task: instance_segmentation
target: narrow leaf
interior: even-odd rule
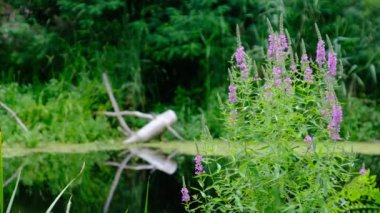
[[[69,182],[66,186],[60,193],[49,207],[46,212],[47,213],[51,213],[52,210],[60,198],[63,194],[75,180],[79,177],[80,177],[84,170],[85,166],[85,162],[84,162],[81,169],[79,174]]]
[[[21,169],[18,173],[18,175],[15,187],[13,191],[12,195],[7,208],[6,213],[10,213],[12,205],[13,205],[14,198],[17,190],[21,174],[21,170],[22,171]]]

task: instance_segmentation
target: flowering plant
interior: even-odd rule
[[[195,176],[200,188],[192,187],[190,191],[196,192],[189,201],[184,202],[187,211],[218,212],[325,212],[338,211],[350,202],[343,198],[327,202],[330,198],[335,197],[353,177],[353,159],[351,155],[337,153],[341,137],[340,126],[342,122],[342,109],[334,91],[337,76],[337,57],[327,36],[328,49],[326,58],[325,42],[316,27],[318,39],[315,61],[307,54],[305,44],[301,42],[301,58],[292,50],[292,41],[280,20],[279,32],[275,32],[269,22],[269,33],[266,63],[259,69],[245,52],[237,30],[237,47],[232,59],[229,72],[230,80],[228,99],[225,104],[221,104],[225,123],[226,141],[236,149],[228,159],[196,156],[196,169]],[[317,142],[331,142],[333,145],[316,149]],[[305,152],[295,149],[304,139]],[[205,142],[209,142],[213,139],[206,139]],[[206,154],[206,148],[202,150]]]

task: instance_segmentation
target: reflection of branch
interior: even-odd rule
[[[99,114],[103,114],[107,116],[115,117],[122,116],[133,116],[145,119],[153,120],[155,117],[155,115],[144,113],[137,111],[120,111],[119,113],[115,112],[101,111],[103,112],[98,112]],[[184,140],[178,132],[170,126],[168,125],[167,127],[168,131],[181,141],[185,141]]]
[[[20,165],[19,167],[14,174],[10,177],[3,183],[3,187],[5,187],[15,179],[16,179],[18,175],[22,170],[24,166],[24,164]]]
[[[116,173],[110,190],[108,195],[107,200],[103,208],[103,213],[107,213],[109,209],[114,193],[118,184],[123,170],[125,165],[126,165],[133,155],[131,152],[130,154],[128,154],[120,164]]]
[[[149,165],[142,165],[130,166],[126,165],[122,168],[124,169],[139,170],[150,170],[156,168],[152,165],[148,164]],[[106,165],[118,167],[120,166],[120,164],[116,162],[106,162]]]
[[[131,147],[130,152],[147,162],[155,168],[170,175],[175,173],[174,172],[176,171],[177,167],[177,163],[174,161],[170,159],[172,156],[167,157],[156,151],[146,148],[132,148]]]
[[[119,107],[113,94],[112,89],[107,76],[104,72],[102,76],[102,77],[108,93],[108,95],[110,99],[115,112],[115,113],[119,113],[120,111]],[[122,116],[118,115],[117,118],[118,119],[121,126],[125,131],[128,135],[132,135],[133,134],[131,130],[128,126],[126,122],[125,121]]]
[[[23,130],[27,132],[29,131],[28,129],[22,121],[13,110],[9,108],[6,104],[0,101],[0,106],[10,113],[13,118],[15,118],[16,122],[20,125]]]

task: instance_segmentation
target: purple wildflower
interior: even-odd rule
[[[335,75],[336,77],[336,73],[337,59],[336,54],[332,51],[329,51],[328,54],[328,73],[329,75],[334,77]]]
[[[244,80],[247,76],[248,74],[248,68],[245,60],[245,56],[244,47],[238,47],[236,50],[235,57],[237,64],[241,71],[241,76]]]
[[[203,159],[202,155],[198,154],[197,154],[195,158],[195,173],[196,175],[203,174],[205,172],[202,164]]]
[[[368,173],[368,170],[364,169],[366,168],[361,168],[359,172],[361,175],[364,175]]]
[[[328,129],[330,134],[330,136],[333,140],[337,140],[340,139],[340,134],[339,136],[341,121],[342,123],[342,107],[338,105],[334,104],[332,106],[332,117],[331,121],[328,125]]]
[[[186,202],[190,201],[190,197],[188,189],[187,189],[185,185],[181,190],[182,196],[181,200],[183,201],[181,202]]]
[[[310,135],[306,135],[304,139],[304,141],[308,143],[312,143],[313,140],[311,136]]]
[[[304,139],[304,141],[308,144],[308,148],[306,149],[311,150],[313,151],[313,145],[312,141],[313,143],[313,139],[310,135],[306,135]]]
[[[335,102],[336,99],[334,93],[329,93],[327,90],[325,91],[326,99],[331,102]]]
[[[275,82],[278,88],[282,85],[281,84],[282,80],[280,79],[276,79]]]
[[[240,64],[244,62],[244,57],[245,53],[244,51],[244,47],[238,47],[236,50],[235,56],[237,64]]]
[[[279,38],[281,45],[283,51],[285,51],[286,48],[287,50],[288,46],[286,36],[284,34],[280,34],[279,37]]]
[[[276,35],[274,34],[270,34],[268,40],[268,52],[269,58],[274,59],[275,53],[275,47],[277,42]]]
[[[333,122],[335,126],[340,126],[340,125],[342,121],[342,107],[338,105],[334,105],[332,106],[333,108],[333,117],[332,122]]]
[[[283,52],[288,48],[287,39],[285,35],[283,34],[278,35],[274,34],[270,34],[268,40],[268,55],[269,59],[277,62],[282,64],[284,63],[284,59],[283,57],[286,53]]]
[[[325,49],[325,44],[323,40],[319,40],[317,45],[316,60],[316,61],[319,66],[322,66],[325,62],[326,60],[325,56],[326,58],[325,54],[326,56]]]
[[[308,57],[306,53],[304,53],[301,57],[301,63],[304,64],[308,65],[309,62]]]
[[[283,72],[281,67],[275,66],[273,68],[273,72],[275,79],[277,79],[281,77],[282,72]]]
[[[237,90],[236,86],[231,84],[229,87],[229,97],[228,99],[230,103],[233,103],[237,102],[237,97],[236,90]]]
[[[307,67],[304,71],[304,80],[309,83],[313,83],[314,79],[313,75],[312,74],[312,69],[309,67]]]

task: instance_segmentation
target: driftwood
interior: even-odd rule
[[[124,141],[125,144],[139,142],[144,142],[149,140],[156,136],[162,132],[166,129],[174,135],[178,140],[185,141],[171,126],[177,119],[174,111],[169,110],[157,116],[150,114],[140,112],[136,111],[120,111],[119,106],[113,94],[111,85],[106,74],[104,72],[102,75],[103,81],[106,87],[108,95],[113,106],[114,112],[98,112],[105,115],[115,117],[118,119],[121,129],[119,129],[123,134],[130,137]],[[129,127],[123,118],[123,116],[133,116],[151,120],[152,121],[145,126],[135,134]]]
[[[107,75],[103,72],[102,78],[107,90],[108,95],[113,106],[114,112],[99,112],[99,114],[103,114],[107,116],[112,116],[117,118],[120,125],[119,130],[129,138],[123,141],[123,144],[128,144],[140,142],[145,142],[150,140],[161,133],[167,128],[172,134],[180,140],[184,139],[170,126],[177,121],[177,117],[174,111],[168,110],[156,116],[156,115],[149,114],[136,111],[120,111],[119,106],[113,94]],[[120,179],[123,169],[144,170],[159,170],[168,174],[173,174],[177,168],[177,163],[171,159],[173,155],[166,156],[158,152],[145,148],[131,148],[126,152],[129,152],[121,163],[109,162],[106,164],[113,166],[117,166],[118,168],[116,173],[105,204],[103,210],[104,213],[108,212],[113,196]],[[138,132],[133,132],[129,127],[123,117],[124,116],[133,116],[150,120],[150,122],[143,127]],[[140,158],[147,162],[148,164],[133,166],[127,165],[132,156],[135,156]]]
[[[169,126],[176,122],[177,118],[175,113],[171,110],[167,110],[167,111],[159,115],[133,135],[131,136],[122,143],[127,144],[139,142],[144,142],[149,140],[156,136],[165,130],[167,126]]]
[[[155,119],[156,116],[152,114],[144,113],[137,111],[120,111],[119,113],[104,111],[102,112],[98,112],[99,114],[103,114],[107,116],[116,117],[119,115],[124,116],[130,116],[137,117],[145,119],[151,120]],[[181,141],[185,141],[184,140],[177,131],[170,126],[168,126],[170,125],[166,126],[167,130],[178,139]]]

